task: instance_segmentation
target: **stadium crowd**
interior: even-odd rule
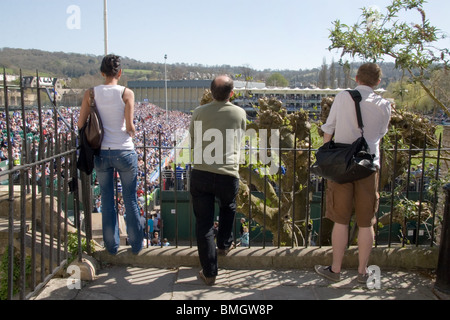
[[[162,170],[169,165],[175,167],[170,158],[172,149],[179,138],[176,132],[187,131],[191,116],[178,111],[170,111],[166,116],[166,111],[155,105],[146,103],[135,103],[135,118],[136,134],[134,138],[135,148],[138,155],[139,170],[138,175],[138,196],[143,209],[143,201],[145,193],[150,194],[159,186],[159,178],[160,158]],[[24,137],[27,137],[27,150],[33,150],[33,157],[29,151],[27,163],[33,162],[31,159],[38,159],[39,148],[46,154],[49,150],[54,150],[55,134],[63,134],[63,141],[71,141],[74,132],[65,124],[77,123],[79,114],[79,108],[70,108],[60,107],[57,116],[57,123],[55,127],[55,120],[54,109],[43,109],[40,117],[37,109],[27,110],[25,130],[23,130],[22,112],[15,111],[11,112],[7,120],[5,111],[0,113],[0,165],[0,170],[7,168],[7,164],[9,159],[7,131],[7,124],[9,120],[13,164],[18,165],[24,162]],[[36,172],[36,178],[39,185],[43,174],[47,177],[47,181],[51,181],[50,176],[50,163],[46,163],[44,169],[37,165]],[[97,198],[93,204],[94,211],[102,211]],[[119,213],[124,214],[121,199],[117,199]],[[42,121],[43,146],[39,147],[41,130],[40,125]],[[144,133],[145,135],[146,162],[144,163]],[[53,179],[54,181],[58,174],[55,169]],[[158,146],[161,142],[161,149]],[[161,156],[158,151],[161,150]]]

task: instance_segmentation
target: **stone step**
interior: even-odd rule
[[[9,230],[9,220],[4,218],[0,218],[0,238],[8,238]],[[19,221],[14,221],[13,226],[13,230],[14,238],[18,238],[20,234],[21,228],[21,222]],[[25,224],[25,231],[28,232],[30,228],[30,224],[31,224],[28,220]]]
[[[230,251],[227,256],[218,256],[218,263],[221,268],[238,269],[308,269],[313,268],[315,264],[327,265],[331,264],[332,252],[332,247],[310,247],[306,248],[274,247],[253,247],[249,248],[239,247]],[[189,267],[199,267],[199,261],[197,247],[184,246],[174,247],[176,246],[158,247],[144,248],[137,256],[132,253],[130,247],[121,247],[116,255],[112,256],[105,250],[100,250],[94,253],[94,257],[100,261],[116,265],[131,265],[141,267],[168,268]],[[436,269],[439,252],[438,247],[417,247],[413,246],[401,248],[379,246],[373,249],[370,259],[369,264],[378,266],[383,269],[403,269],[407,270],[422,269]],[[352,246],[346,250],[343,267],[349,269],[358,269],[358,248]]]

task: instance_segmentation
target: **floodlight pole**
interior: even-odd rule
[[[105,57],[108,53],[108,19],[107,4],[107,0],[104,0],[104,35]]]
[[[168,124],[168,103],[167,86],[167,65],[166,67],[167,61],[167,55],[166,53],[164,57],[165,61],[165,96],[166,114],[166,124]]]

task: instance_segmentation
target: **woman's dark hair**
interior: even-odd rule
[[[110,54],[104,57],[100,69],[102,73],[109,77],[116,77],[121,69],[121,60],[120,56],[118,56]]]

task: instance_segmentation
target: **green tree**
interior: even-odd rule
[[[441,49],[437,47],[438,41],[447,37],[443,32],[430,24],[423,7],[426,0],[392,0],[392,4],[387,6],[385,15],[372,7],[362,9],[361,19],[355,25],[346,25],[337,20],[333,23],[334,29],[330,30],[330,37],[331,43],[329,50],[337,49],[342,51],[341,58],[345,55],[357,56],[366,61],[371,61],[375,62],[382,61],[387,57],[393,58],[397,68],[407,71],[413,81],[419,84],[423,89],[446,114],[450,116],[450,110],[439,98],[433,90],[433,86],[429,80],[433,68],[444,69],[449,69],[450,52],[448,48]],[[403,12],[417,12],[417,21],[400,21],[399,14]]]
[[[276,72],[269,76],[266,81],[266,85],[271,86],[282,87],[286,87],[289,85],[289,81],[280,73]]]
[[[434,110],[434,102],[431,98],[423,89],[419,84],[410,82],[406,83],[400,82],[391,83],[388,87],[387,90],[390,96],[394,98],[396,105],[406,109],[410,111],[414,111],[423,113],[427,113]]]
[[[337,84],[336,67],[334,59],[333,58],[331,65],[330,64],[330,69],[329,73],[330,73],[329,77],[330,81],[330,87],[333,88],[337,88]]]
[[[321,70],[319,73],[319,87],[324,89],[328,87],[327,75],[328,73],[328,66],[326,62],[326,61],[325,57],[323,60],[323,64],[322,65]]]
[[[434,71],[431,77],[431,81],[432,91],[440,101],[441,101],[446,105],[450,105],[450,73],[446,70],[437,70],[435,71]]]
[[[347,61],[343,64],[344,80],[344,88],[350,88],[351,86],[351,78],[352,68],[351,64]]]

